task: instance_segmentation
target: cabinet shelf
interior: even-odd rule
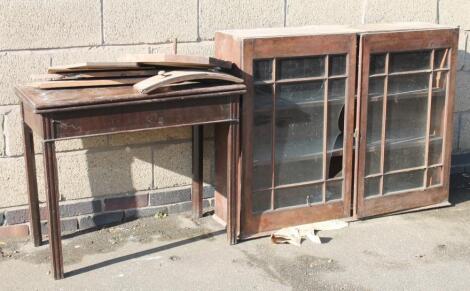
[[[322,99],[323,100],[318,100],[302,102],[285,104],[276,104],[276,112],[281,111],[287,111],[297,109],[320,107],[324,106],[324,100]],[[335,98],[333,99],[328,99],[328,104],[331,105],[344,105],[345,99],[343,98]],[[254,110],[254,114],[265,113],[270,112],[274,109],[271,107],[265,107]]]
[[[312,147],[311,143],[304,142],[298,144],[295,149],[290,151],[282,161],[284,163],[296,162],[301,161],[316,159],[320,159],[324,153],[320,151],[312,152]],[[258,146],[255,155],[260,158],[252,160],[255,166],[260,166],[267,165],[271,164],[271,145],[265,145],[261,147]],[[343,148],[335,148],[327,150],[328,157],[343,156]]]
[[[428,96],[429,90],[425,89],[427,90],[420,90],[403,92],[391,94],[388,94],[387,97],[389,99],[398,99],[402,100],[420,98],[424,98]],[[437,88],[436,88],[432,90],[433,97],[434,96],[441,97],[445,97],[445,89]],[[369,96],[368,99],[369,102],[375,102],[382,101],[383,99],[383,95],[377,95],[373,96]]]
[[[424,135],[419,137],[395,139],[386,139],[385,142],[386,146],[390,149],[402,149],[407,147],[411,147],[415,146],[422,145],[425,143],[425,139]],[[367,144],[367,151],[370,152],[380,150],[381,142],[379,141],[375,141],[372,143]],[[441,143],[443,139],[441,136],[432,136],[434,137],[430,137],[429,142],[432,143]]]

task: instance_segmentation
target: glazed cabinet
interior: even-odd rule
[[[357,217],[371,216],[440,203],[448,200],[450,159],[452,140],[452,119],[458,33],[455,29],[429,29],[403,32],[369,32],[360,35],[360,58],[362,65],[359,69],[360,75],[360,117],[357,124],[360,134],[357,179]]]
[[[216,57],[231,61],[237,65],[236,72],[244,78],[248,88],[248,94],[242,101],[240,141],[241,155],[238,167],[239,176],[237,208],[238,234],[242,239],[284,227],[337,218],[369,216],[434,204],[447,200],[448,174],[449,169],[456,31],[452,29],[395,29],[376,26],[358,27],[334,26],[316,26],[299,28],[237,30],[216,33]],[[224,210],[216,206],[216,214],[224,219]]]

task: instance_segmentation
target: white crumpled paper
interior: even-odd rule
[[[303,240],[307,238],[314,243],[321,244],[321,239],[318,235],[318,231],[334,230],[341,229],[347,227],[348,223],[344,221],[340,220],[329,220],[331,221],[326,221],[296,226],[281,229],[275,232],[271,236],[271,241],[276,244],[282,244],[286,243],[295,245],[300,246]]]

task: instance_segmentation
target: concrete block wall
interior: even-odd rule
[[[216,30],[236,28],[277,27],[316,24],[345,24],[408,21],[423,21],[461,26],[455,122],[454,154],[470,152],[470,0],[347,0],[158,0],[0,0],[0,224],[5,224],[4,213],[13,207],[23,207],[27,202],[22,143],[21,121],[18,103],[12,89],[15,84],[27,82],[31,74],[44,73],[48,66],[95,60],[111,60],[126,53],[156,53],[172,51],[171,40],[177,37],[179,41],[178,51],[182,54],[212,55],[214,51],[213,37]],[[124,134],[59,142],[57,146],[61,197],[64,203],[76,202],[156,191],[172,191],[174,187],[187,186],[190,182],[190,128],[181,128],[144,133]],[[210,128],[206,135],[206,181],[209,185],[213,180],[214,155],[212,133]],[[40,196],[44,202],[41,147],[36,145],[37,152]],[[25,233],[22,227],[17,233]]]

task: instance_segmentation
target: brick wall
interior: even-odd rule
[[[13,206],[18,207],[27,203],[19,107],[11,86],[27,81],[30,74],[45,72],[48,66],[84,61],[109,60],[126,53],[172,52],[171,39],[178,37],[180,54],[212,55],[214,50],[213,37],[216,29],[295,26],[313,24],[337,24],[412,21],[422,21],[461,26],[455,124],[454,154],[470,152],[470,9],[470,0],[271,0],[28,0],[0,0],[0,223],[7,223],[3,216]],[[187,186],[190,182],[190,128],[181,128],[144,133],[124,134],[59,142],[57,146],[60,184],[60,192],[64,201],[86,201],[127,194],[169,191],[174,187]],[[210,184],[213,180],[213,132],[209,130],[206,136],[205,168],[207,174],[206,182]],[[38,155],[39,190],[43,189],[40,147],[37,147]],[[44,201],[43,190],[39,198]]]

